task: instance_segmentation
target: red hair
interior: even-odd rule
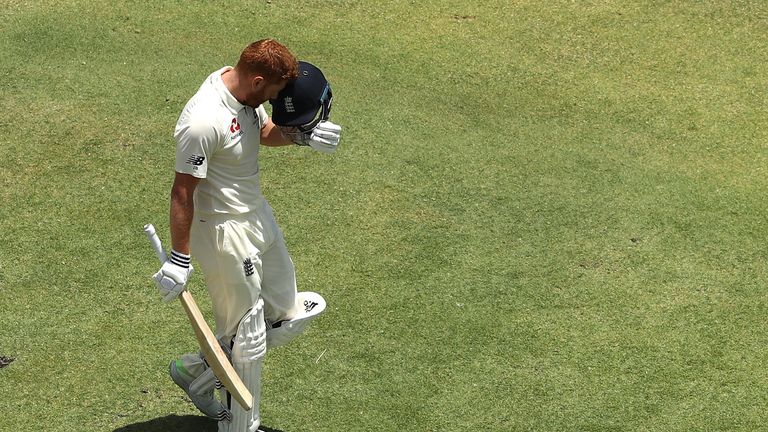
[[[289,51],[287,47],[272,39],[263,39],[252,43],[243,50],[236,66],[236,69],[252,74],[260,75],[269,81],[276,82],[283,80],[295,80],[298,76],[298,62],[295,56]]]

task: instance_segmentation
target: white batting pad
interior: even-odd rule
[[[231,421],[219,421],[218,426],[219,432],[256,432],[260,424],[259,406],[261,385],[260,381],[263,359],[266,353],[266,329],[263,312],[263,300],[259,299],[256,304],[240,322],[232,350],[232,361],[233,367],[242,380],[245,386],[253,396],[253,407],[250,411],[246,411],[237,403],[231,401],[229,408],[232,415]],[[226,389],[222,387],[222,401],[228,401]]]
[[[326,302],[320,294],[312,292],[299,292],[297,295],[297,302],[299,305],[300,313],[292,319],[278,322],[272,325],[266,332],[266,343],[269,348],[272,348],[284,345],[300,334],[304,332],[309,323],[319,315],[326,309]]]

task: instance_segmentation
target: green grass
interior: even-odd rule
[[[263,149],[262,184],[288,240],[302,289],[322,292],[330,308],[301,339],[267,356],[262,403],[263,424],[275,431],[623,431],[760,430],[768,422],[766,294],[766,186],[768,6],[758,1],[485,1],[361,1],[135,2],[6,0],[0,8],[0,200],[0,354],[17,358],[0,372],[0,431],[131,431],[215,430],[215,423],[203,420],[165,374],[169,360],[196,347],[180,306],[162,304],[149,278],[157,265],[140,227],[153,221],[167,241],[167,207],[173,167],[172,129],[183,105],[212,70],[234,62],[245,44],[266,36],[283,41],[301,58],[322,66],[334,87],[334,121],[344,126],[342,148],[333,157],[298,148]],[[211,307],[198,273],[191,288],[209,318]]]

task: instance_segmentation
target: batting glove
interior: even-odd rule
[[[309,139],[308,145],[318,151],[326,153],[332,153],[336,151],[340,140],[341,126],[328,121],[322,121],[313,129]]]
[[[153,277],[158,287],[161,296],[165,302],[169,302],[178,296],[185,288],[186,284],[193,272],[193,268],[191,264],[191,256],[172,250],[170,259],[165,262],[157,273]]]
[[[340,140],[341,126],[328,121],[321,121],[311,130],[302,133],[298,128],[292,127],[281,127],[281,131],[286,138],[298,145],[303,146],[309,146],[318,151],[325,153],[332,153],[336,151]]]

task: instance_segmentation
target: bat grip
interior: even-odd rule
[[[144,226],[144,231],[148,238],[152,246],[157,257],[161,264],[165,263],[167,259],[166,253],[164,251],[160,240],[156,232],[155,228],[152,224],[148,224]]]

